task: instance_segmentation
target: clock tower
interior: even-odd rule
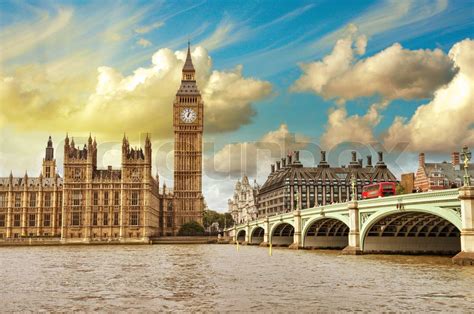
[[[204,206],[204,201],[202,193],[202,146],[203,124],[203,102],[196,83],[195,70],[192,61],[189,41],[188,43],[187,56],[182,71],[182,78],[180,87],[177,92],[173,107],[174,147],[174,231],[175,235],[185,222],[196,221],[202,225],[202,217]]]

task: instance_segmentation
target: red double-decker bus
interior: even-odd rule
[[[381,183],[377,183],[364,186],[362,190],[362,199],[368,199],[388,196],[395,195],[396,193],[396,183],[394,182],[379,182]]]

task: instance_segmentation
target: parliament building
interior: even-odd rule
[[[82,148],[66,135],[64,147],[64,176],[60,177],[57,172],[52,139],[48,139],[40,177],[30,177],[26,174],[22,177],[0,177],[0,241],[24,238],[60,238],[62,243],[91,243],[98,242],[147,243],[154,237],[176,235],[183,224],[192,221],[202,222],[204,203],[202,192],[202,144],[204,105],[195,80],[195,72],[188,43],[187,55],[182,72],[182,80],[173,105],[174,149],[174,189],[169,191],[164,184],[160,189],[158,176],[152,177],[152,147],[150,137],[146,137],[144,148],[132,148],[126,136],[122,140],[121,169],[97,169],[97,141],[90,136]]]

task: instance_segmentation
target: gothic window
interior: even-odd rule
[[[14,221],[13,226],[16,227],[20,227],[21,225],[21,215],[19,214],[14,214]]]
[[[46,178],[50,178],[51,174],[50,173],[50,167],[46,167],[46,172],[45,176],[46,174]]]
[[[36,224],[36,215],[34,214],[29,214],[29,227],[34,227]]]
[[[72,217],[71,221],[72,221],[71,225],[74,226],[80,226],[81,224],[81,213],[79,212],[72,212]]]
[[[73,192],[73,196],[72,194],[73,200],[73,206],[80,206],[81,204],[82,199],[82,195],[81,191],[76,190],[74,191]]]
[[[138,206],[139,204],[139,192],[137,191],[132,191],[131,200],[131,205],[134,206]]]
[[[7,193],[0,193],[0,208],[5,207],[7,207]]]
[[[109,223],[109,217],[108,212],[104,212],[103,215],[103,225],[107,226]]]
[[[0,214],[0,227],[5,227],[5,214]]]
[[[106,191],[104,193],[104,205],[109,205],[109,193],[110,192]]]
[[[139,212],[131,212],[130,215],[130,225],[134,226],[138,226],[139,224]]]
[[[93,212],[92,217],[92,224],[93,226],[97,226],[98,222],[98,214],[97,212]]]
[[[120,194],[117,190],[114,194],[114,205],[116,205],[116,206],[120,205]]]
[[[75,180],[79,180],[81,177],[81,170],[79,169],[75,169],[74,172],[74,178]]]
[[[17,207],[21,207],[21,193],[15,193],[15,199],[14,206]]]
[[[36,194],[34,191],[33,193],[29,193],[29,207],[35,207],[36,205]]]
[[[98,191],[94,191],[93,194],[93,205],[97,206],[99,203],[99,195]]]
[[[44,194],[44,207],[51,207],[51,193],[48,192]]]
[[[45,227],[49,227],[50,225],[51,218],[51,214],[47,213],[43,215],[43,226]]]
[[[60,204],[56,206],[61,207],[62,207],[62,194],[63,193],[59,194],[58,199],[58,204]]]
[[[119,214],[118,212],[114,212],[113,223],[115,226],[119,225]]]

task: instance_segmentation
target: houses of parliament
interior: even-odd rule
[[[202,141],[204,112],[203,103],[195,78],[195,72],[188,43],[187,55],[182,71],[182,80],[173,105],[174,151],[174,187],[173,191],[167,189],[165,185],[160,189],[158,176],[152,177],[152,150],[150,138],[146,137],[144,148],[135,149],[131,147],[126,136],[122,138],[121,169],[97,169],[97,141],[90,136],[82,148],[66,135],[64,146],[64,174],[61,178],[57,172],[52,139],[48,140],[42,164],[42,170],[39,177],[30,177],[26,174],[22,177],[0,177],[0,240],[20,238],[60,238],[63,243],[121,242],[126,243],[141,242],[148,243],[152,237],[176,235],[182,225],[188,222],[196,221],[202,224],[202,215],[205,204],[202,192]]]

